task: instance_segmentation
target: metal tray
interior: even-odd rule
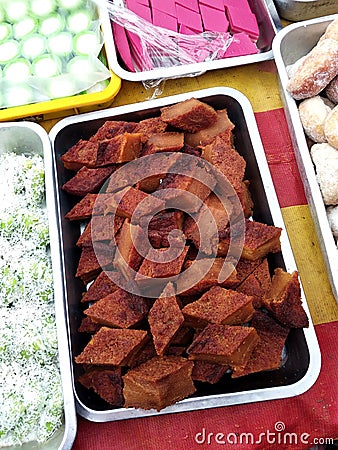
[[[5,447],[8,450],[20,450],[36,448],[43,450],[71,450],[74,441],[77,427],[75,405],[72,388],[72,376],[66,322],[66,305],[64,299],[64,294],[61,265],[59,232],[56,212],[55,187],[53,170],[54,162],[49,139],[47,134],[39,124],[27,122],[16,123],[12,122],[0,123],[1,153],[9,151],[31,155],[43,155],[45,168],[46,203],[49,225],[51,258],[52,264],[54,284],[55,312],[58,344],[59,362],[64,404],[64,417],[62,426],[55,432],[47,442],[40,444],[33,442],[28,442],[20,446]]]
[[[82,318],[83,304],[80,303],[81,295],[85,288],[81,282],[74,277],[79,256],[79,252],[75,245],[81,231],[78,223],[68,221],[64,216],[71,208],[76,200],[61,190],[61,186],[73,175],[63,167],[60,157],[72,145],[81,138],[86,140],[107,120],[123,120],[136,121],[158,115],[160,108],[192,97],[198,98],[218,109],[227,108],[230,118],[235,125],[235,141],[237,149],[247,161],[247,171],[246,176],[251,182],[251,191],[255,206],[254,219],[282,227],[282,252],[272,255],[270,262],[272,267],[283,267],[289,271],[295,270],[296,266],[285,228],[250,102],[242,93],[230,88],[211,88],[169,97],[110,109],[104,111],[85,114],[64,119],[54,126],[50,133],[50,137],[55,157],[56,165],[55,169],[59,207],[66,299],[68,306],[68,320],[70,345],[73,356],[79,355],[88,340],[77,331]],[[239,379],[230,380],[224,385],[220,383],[198,391],[198,395],[184,400],[159,412],[120,408],[111,409],[95,395],[83,388],[75,381],[73,386],[78,413],[89,420],[101,422],[201,409],[253,402],[294,396],[304,392],[312,386],[319,374],[321,362],[320,352],[312,322],[309,329],[293,329],[286,342],[287,357],[284,365],[277,371],[262,373]],[[82,369],[79,365],[73,364],[73,380],[77,379]],[[310,319],[306,299],[302,293],[306,311]]]
[[[248,0],[250,6],[252,11],[257,17],[260,33],[257,45],[259,53],[252,55],[247,55],[235,57],[231,57],[217,60],[199,63],[181,65],[181,66],[161,68],[139,72],[132,72],[126,69],[121,63],[114,44],[113,52],[110,55],[110,66],[114,73],[123,79],[131,81],[140,81],[173,78],[203,73],[210,70],[232,67],[273,59],[272,44],[273,39],[279,29],[283,29],[274,4],[272,0]]]
[[[302,21],[307,20],[326,15],[338,13],[338,4],[336,0],[274,0],[279,15],[285,19],[292,21]]]
[[[307,142],[300,119],[296,102],[286,90],[286,86],[288,81],[287,67],[309,51],[314,47],[330,22],[338,16],[332,15],[290,25],[278,33],[273,43],[273,50],[278,71],[280,91],[283,104],[299,170],[304,186],[306,196],[317,233],[334,296],[338,302],[338,250],[335,244],[329,223],[327,219],[325,207],[316,177],[314,166],[312,162]]]

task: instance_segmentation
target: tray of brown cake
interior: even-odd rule
[[[79,414],[92,421],[108,421],[218,407],[295,396],[311,388],[319,374],[321,357],[311,318],[280,210],[250,102],[238,90],[217,87],[66,118],[56,124],[50,133],[56,163],[55,170],[64,282],[68,312],[69,344],[72,357],[73,387]]]
[[[315,226],[334,296],[338,299],[338,267],[337,263],[338,215],[338,123],[337,119],[338,103],[338,40],[338,15],[331,15],[310,20],[288,26],[277,35],[273,44],[276,64],[278,69],[280,90],[297,162],[304,186],[307,199]]]

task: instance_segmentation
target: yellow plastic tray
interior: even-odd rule
[[[95,109],[101,109],[110,106],[121,87],[121,79],[112,72],[111,78],[109,84],[104,90],[95,93],[83,94],[55,99],[43,102],[33,103],[33,104],[17,106],[0,110],[0,121],[16,120],[25,118],[37,121],[48,120],[48,119],[65,117],[71,114],[77,114],[91,110],[93,105],[95,105]]]
[[[106,65],[111,72],[111,76],[108,86],[100,92],[86,93],[39,102],[7,108],[0,109],[0,122],[22,119],[27,119],[37,121],[37,122],[90,111],[95,105],[95,109],[102,109],[110,106],[121,87],[121,80],[111,69],[110,59],[112,54],[112,50],[114,45],[110,20],[108,10],[100,4],[99,11],[102,32],[104,40],[104,45],[102,51]]]

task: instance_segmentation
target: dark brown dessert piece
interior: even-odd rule
[[[114,249],[108,244],[97,242],[95,246],[89,245],[82,247],[81,253],[77,269],[75,276],[81,278],[84,284],[90,283],[88,282],[93,281],[103,268],[111,264],[113,260],[114,254]]]
[[[263,303],[263,298],[266,293],[270,290],[271,286],[271,279],[269,267],[266,257],[261,264],[237,287],[237,291],[253,297],[253,306],[257,309],[261,307]]]
[[[236,229],[236,223],[231,229],[227,229],[224,234],[220,237],[220,241],[218,247],[218,256],[225,256],[228,252],[231,239],[233,239],[234,243],[242,241],[243,243],[241,258],[250,260],[254,260],[265,257],[269,253],[276,253],[281,250],[280,237],[282,229],[281,228],[259,222],[253,220],[245,219],[245,224],[244,237],[242,234],[242,230],[238,224],[238,233]]]
[[[169,234],[177,230],[182,230],[183,219],[183,215],[182,211],[162,211],[151,217],[145,216],[141,217],[139,223],[142,229],[146,230],[148,226],[148,237],[152,247],[157,248],[162,248],[170,246],[169,238]]]
[[[206,382],[204,383],[214,384],[220,381],[221,379],[229,369],[229,366],[203,361],[195,360],[194,365],[192,373],[192,379],[195,381]]]
[[[177,290],[183,296],[199,294],[205,292],[213,286],[220,286],[230,288],[234,288],[238,283],[238,281],[235,266],[224,258],[217,257],[213,259],[187,260],[184,265],[185,270],[179,277],[177,283]],[[184,272],[190,268],[189,276]]]
[[[99,300],[109,294],[113,293],[118,289],[118,285],[114,281],[118,275],[118,272],[106,271],[102,271],[88,288],[88,290],[82,295],[81,302],[85,303],[89,302],[93,302]]]
[[[71,170],[78,170],[84,166],[93,168],[96,164],[96,161],[98,149],[98,143],[93,142],[80,139],[79,141],[70,148],[61,156],[61,160],[65,168]]]
[[[106,207],[105,214],[113,213],[121,217],[132,219],[134,223],[139,221],[142,216],[150,215],[154,212],[160,211],[165,208],[165,201],[158,198],[133,187],[127,187],[122,190],[110,195],[106,203]]]
[[[228,130],[232,130],[234,128],[234,124],[230,120],[227,113],[226,109],[216,111],[217,115],[216,122],[205,128],[197,132],[193,133],[185,133],[185,143],[193,147],[204,146],[212,142],[213,139],[218,135]]]
[[[100,190],[104,183],[114,171],[117,168],[113,167],[92,168],[82,167],[70,180],[63,184],[62,189],[68,193],[77,196],[83,197],[89,193],[96,193]]]
[[[174,289],[171,283],[169,283],[164,290],[161,295],[154,303],[148,314],[148,320],[155,348],[158,355],[163,356],[171,343],[174,337],[185,320],[178,304]]]
[[[243,294],[230,289],[226,289],[219,286],[214,286],[206,292],[197,300],[185,306],[182,310],[186,324],[195,328],[203,328],[209,323],[232,325],[242,324],[248,322],[252,317],[254,313],[254,309],[252,303],[253,297]]]
[[[160,152],[173,152],[178,151],[183,148],[184,142],[184,134],[177,132],[165,132],[161,133],[155,133],[151,135],[145,143],[141,152],[141,156],[149,155]]]
[[[217,121],[217,113],[211,106],[194,98],[192,98],[172,105],[161,108],[161,118],[165,123],[185,131],[193,133],[208,127]]]
[[[145,343],[148,338],[147,332],[143,330],[125,329],[117,329],[105,327],[101,327],[100,329],[92,338],[81,353],[75,359],[76,362],[80,364],[108,365],[121,366],[127,366],[129,360]]]
[[[301,328],[309,326],[309,321],[306,313],[302,305],[301,290],[297,271],[292,272],[291,274],[280,268],[276,268],[272,280],[271,288],[263,298],[263,304],[272,314],[276,319],[284,325],[291,328]]]
[[[132,132],[138,123],[132,122],[112,120],[107,120],[97,131],[94,135],[89,138],[90,142],[98,142],[108,140],[120,134],[127,132]]]
[[[145,318],[148,312],[148,306],[143,298],[128,292],[120,288],[118,288],[115,292],[109,294],[96,302],[84,311],[84,314],[89,317],[95,322],[99,324],[116,328],[129,328],[134,327]]]
[[[103,368],[94,368],[87,371],[79,377],[79,382],[88,389],[93,389],[95,393],[99,395],[104,400],[113,406],[119,407],[123,405],[124,401],[123,394],[123,388],[121,368],[117,367],[118,368],[101,369]]]
[[[106,141],[100,143],[97,154],[96,164],[98,167],[109,166],[107,165],[122,163],[134,160],[139,156],[142,148],[142,140],[141,142],[142,135],[139,133],[123,133],[125,134],[118,135]]]
[[[76,245],[81,247],[86,245],[90,245],[95,242],[104,241],[111,241],[121,227],[123,223],[124,219],[121,217],[109,215],[102,215],[100,216],[93,216],[91,220],[88,223],[83,232],[80,236],[76,244]]]
[[[259,337],[256,331],[253,327],[241,326],[232,326],[226,325],[208,324],[197,336],[187,350],[190,360],[200,360],[220,364],[233,366],[245,366],[249,359],[251,353],[259,341]]]
[[[282,361],[282,351],[290,329],[279,324],[271,317],[267,314],[261,311],[256,311],[253,317],[251,324],[256,330],[260,339],[253,351],[245,367],[235,367],[232,376],[234,378],[262,371],[278,369],[281,365]]]
[[[153,409],[159,411],[166,407],[175,403],[193,394],[196,390],[191,377],[193,362],[179,356],[166,356],[162,357],[156,356],[135,368],[130,370],[123,377],[124,386],[123,393],[125,400],[125,407],[141,408],[146,410]]]

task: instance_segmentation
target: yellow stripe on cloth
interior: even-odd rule
[[[282,212],[288,234],[302,283],[313,321],[315,325],[322,323],[338,320],[338,309],[336,301],[333,295],[324,263],[318,240],[309,209],[307,205],[282,208]]]
[[[274,61],[266,61],[266,62],[250,64],[231,68],[214,70],[207,72],[202,75],[171,79],[166,80],[160,87],[163,91],[160,97],[166,97],[172,95],[213,87],[230,87],[238,90],[248,97],[255,112],[261,112],[281,108],[282,105],[279,93],[276,68]],[[154,92],[153,89],[146,89],[141,82],[130,82],[122,80],[122,88],[115,98],[112,106],[118,106],[132,103],[136,101],[144,101],[150,98]]]

